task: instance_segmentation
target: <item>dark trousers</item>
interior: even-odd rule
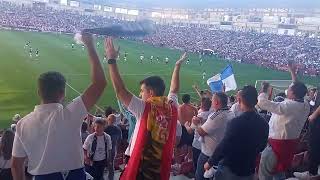
[[[114,163],[117,152],[116,151],[116,147],[114,147],[111,152],[111,156],[110,161],[111,161],[108,167],[108,178],[109,180],[113,180],[114,178],[114,170],[115,172]]]
[[[309,165],[308,170],[309,168],[309,173],[313,175],[317,175],[318,173],[318,167],[320,164],[320,117],[319,117],[309,124],[310,131],[309,142]]]
[[[197,167],[195,177],[196,180],[205,180],[204,175],[205,170],[204,169],[204,164],[208,161],[209,157],[202,153],[200,153],[197,164]]]
[[[182,133],[179,145],[178,144],[178,148],[184,146],[182,145],[192,146],[194,135],[194,133],[190,134],[188,132],[185,127],[186,126],[182,126]]]
[[[0,169],[0,180],[13,180],[12,174],[11,173],[11,169],[10,168],[8,169]]]
[[[85,172],[83,168],[78,169],[69,171],[68,175],[66,179],[67,180],[86,180],[86,176]],[[61,172],[56,172],[58,173],[54,173],[43,175],[38,175],[34,176],[34,180],[64,180]]]
[[[92,166],[86,166],[86,170],[92,177],[93,175],[94,180],[103,180],[104,178],[103,179],[104,170],[106,166],[106,160],[101,160],[103,161],[94,161]]]
[[[194,147],[192,147],[193,164],[194,170],[195,172],[197,168],[197,163],[199,156],[201,152],[202,151]]]

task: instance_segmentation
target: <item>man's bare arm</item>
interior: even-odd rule
[[[87,48],[88,53],[89,57],[89,61],[91,66],[91,83],[87,89],[85,91],[82,96],[82,99],[87,110],[89,111],[96,103],[103,92],[107,83],[106,82],[105,76],[98,56],[96,52],[92,36],[91,34],[82,34],[82,39]]]
[[[12,174],[14,180],[25,180],[25,165],[24,163],[26,158],[25,157],[19,158],[21,157],[16,157],[12,156],[11,168]]]
[[[105,42],[106,53],[109,60],[111,59],[115,61],[113,63],[109,63],[109,72],[112,83],[117,96],[122,103],[127,107],[128,107],[131,100],[133,96],[133,94],[127,90],[121,77],[115,60],[116,60],[118,56],[119,50],[115,50],[112,38],[110,38],[110,37],[106,39]]]
[[[297,75],[296,72],[297,74],[297,69],[296,65],[292,62],[290,62],[288,63],[289,73],[290,71],[292,81],[295,82],[299,79],[297,79]]]
[[[180,86],[180,69],[181,65],[187,58],[187,53],[185,52],[176,63],[172,76],[170,88],[170,93],[177,94],[179,90]]]

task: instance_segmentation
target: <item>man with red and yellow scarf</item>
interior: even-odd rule
[[[137,120],[134,132],[130,143],[128,149],[130,157],[129,161],[123,173],[120,178],[121,180],[148,179],[169,180],[173,152],[176,136],[178,99],[177,95],[179,88],[179,73],[181,65],[188,58],[185,52],[177,62],[173,72],[169,94],[168,97],[164,96],[165,88],[165,83],[160,77],[156,76],[147,77],[140,82],[141,87],[140,94],[141,99],[135,96],[127,90],[120,76],[116,62],[119,50],[115,50],[112,39],[108,37],[105,42],[108,60],[110,77],[117,96],[122,103],[135,115]]]

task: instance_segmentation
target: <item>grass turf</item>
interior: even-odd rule
[[[0,128],[6,128],[11,123],[11,119],[14,114],[18,113],[23,116],[30,112],[39,101],[37,94],[37,77],[42,73],[48,71],[58,71],[64,74],[69,84],[75,89],[81,92],[87,87],[90,81],[88,60],[86,52],[81,46],[77,45],[73,51],[71,45],[74,37],[66,35],[30,32],[4,31],[0,32]],[[148,76],[153,75],[160,75],[166,81],[168,91],[172,71],[174,66],[175,60],[179,58],[181,52],[177,50],[173,50],[165,48],[158,48],[137,42],[125,40],[117,40],[116,44],[120,45],[122,53],[119,65],[120,71],[129,90],[138,96],[139,88],[139,81]],[[190,54],[190,65],[183,65],[181,72],[181,92],[193,92],[192,85],[197,84],[202,88],[207,88],[202,79],[202,73],[205,69],[208,77],[219,72],[229,63],[216,57],[206,58],[200,67],[198,56],[194,54]],[[256,80],[264,79],[277,80],[283,79],[287,80],[291,78],[287,72],[281,72],[259,67],[255,65],[233,63],[233,67],[238,85],[240,87],[246,84],[254,84]],[[116,108],[116,98],[110,82],[103,95],[98,104],[101,108],[110,105]],[[25,50],[24,46],[27,41],[31,41],[31,46],[34,51],[37,47],[40,52],[38,59],[34,57],[29,58],[29,49]],[[66,100],[70,101],[78,95],[74,90],[68,87],[67,92]],[[305,77],[300,77],[303,81],[309,84],[319,84],[318,78]],[[97,47],[101,60],[104,54],[102,39],[99,39],[100,45]],[[139,64],[140,55],[143,50],[145,57],[143,64]],[[123,57],[124,51],[128,52],[128,61],[123,63]],[[165,57],[169,57],[170,62],[167,66],[164,62]],[[107,78],[108,76],[107,64],[103,64]],[[150,62],[150,55],[154,56],[153,63]],[[160,58],[160,63],[155,62],[158,55]]]

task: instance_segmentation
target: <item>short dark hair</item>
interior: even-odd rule
[[[4,159],[5,160],[10,160],[12,156],[11,154],[12,154],[13,143],[14,139],[14,135],[15,135],[13,131],[8,129],[3,132],[2,138],[0,144],[1,144],[0,149],[0,154]]]
[[[297,99],[303,99],[307,93],[308,91],[308,90],[304,83],[297,81],[298,82],[293,82],[292,86],[291,84],[291,89],[293,93]]]
[[[87,131],[88,127],[88,124],[85,122],[83,122],[81,128],[82,133],[83,132]]]
[[[162,78],[158,76],[151,76],[146,78],[141,81],[140,80],[140,85],[144,84],[147,87],[153,90],[156,96],[163,96],[165,91],[165,84]]]
[[[221,104],[221,108],[227,108],[228,106],[227,107],[228,103],[228,96],[223,92],[217,92],[213,94],[216,95],[218,98]]]
[[[104,111],[105,117],[107,117],[114,112],[113,108],[110,106],[109,106],[105,108],[105,113]]]
[[[94,123],[99,125],[103,125],[104,126],[105,125],[105,121],[101,118],[99,117],[95,119]]]
[[[57,100],[57,93],[65,91],[66,81],[65,77],[60,73],[58,72],[50,71],[40,75],[38,79],[38,85],[40,93],[41,98],[48,101],[53,101]]]
[[[239,95],[241,96],[241,99],[245,105],[251,108],[254,108],[255,106],[258,102],[258,93],[255,87],[251,86],[252,85],[247,85],[246,87],[245,85]]]
[[[235,96],[232,95],[229,97],[229,101],[232,103],[234,103],[236,99],[235,100]]]
[[[203,97],[202,99],[201,97],[201,103],[205,111],[209,111],[211,107],[212,103],[211,99],[207,97]]]
[[[182,97],[182,102],[188,104],[186,103],[190,103],[190,100],[191,98],[189,94],[184,94]]]

